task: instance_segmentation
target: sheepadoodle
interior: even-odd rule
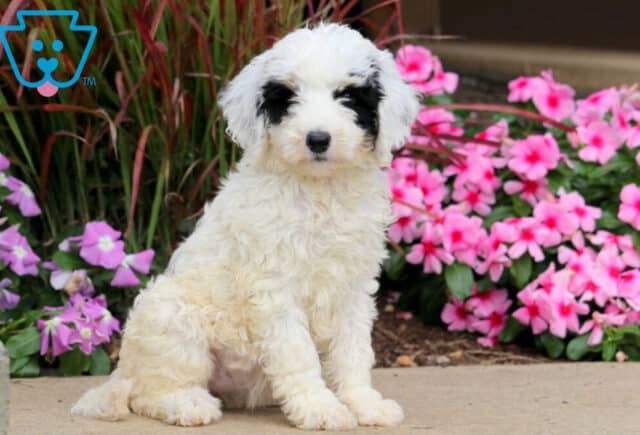
[[[381,261],[385,256],[385,229],[391,218],[386,176],[381,168],[390,163],[392,148],[404,143],[419,106],[412,88],[402,81],[390,52],[380,50],[357,32],[341,25],[325,24],[294,31],[247,65],[229,84],[219,101],[231,138],[243,148],[243,158],[213,202],[208,204],[192,235],[177,248],[166,271],[154,279],[137,298],[126,323],[118,367],[107,383],[85,393],[71,410],[74,414],[116,421],[132,412],[182,426],[205,425],[222,418],[221,407],[249,407],[279,405],[289,421],[299,428],[337,430],[363,425],[391,426],[401,423],[404,412],[395,401],[383,398],[372,386],[371,371],[374,359],[371,343],[372,322],[376,315],[374,301]]]

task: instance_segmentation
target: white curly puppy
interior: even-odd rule
[[[229,85],[219,101],[231,136],[244,150],[244,157],[214,201],[208,205],[193,234],[176,250],[166,271],[139,294],[126,324],[118,368],[107,383],[88,392],[73,406],[73,414],[116,420],[132,412],[184,426],[207,424],[221,417],[221,400],[228,406],[250,407],[279,404],[291,423],[304,429],[347,429],[358,425],[398,425],[404,417],[401,407],[372,388],[370,370],[374,362],[371,333],[380,263],[385,256],[385,228],[390,218],[387,179],[381,168],[390,162],[392,149],[407,137],[419,106],[413,90],[401,80],[390,52],[380,50],[356,32],[342,25],[327,24],[292,32],[246,66]]]

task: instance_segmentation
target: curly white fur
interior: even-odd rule
[[[238,170],[230,175],[218,197],[208,205],[193,234],[176,250],[165,273],[159,276],[138,296],[126,324],[118,368],[106,384],[86,393],[73,407],[73,414],[109,419],[121,419],[129,410],[174,424],[189,426],[209,423],[221,417],[220,397],[226,406],[252,407],[279,403],[290,422],[305,429],[345,429],[358,425],[397,425],[403,418],[403,411],[395,401],[383,399],[371,386],[370,370],[374,362],[370,335],[375,312],[374,300],[380,263],[385,255],[385,229],[390,217],[386,177],[379,167],[389,164],[392,148],[405,140],[417,111],[417,101],[411,88],[402,82],[389,52],[378,50],[371,42],[344,26],[329,24],[291,33],[245,67],[224,92],[220,102],[232,138],[245,150]],[[384,96],[378,106],[379,134],[373,139],[356,123],[356,114],[335,99],[334,91],[350,84],[359,85],[374,73]],[[271,79],[295,88],[295,100],[282,122],[272,126],[259,110],[263,87]],[[331,133],[331,144],[323,161],[316,161],[304,142],[307,133],[316,128]]]

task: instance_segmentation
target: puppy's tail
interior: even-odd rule
[[[132,386],[132,380],[122,379],[118,370],[115,370],[107,382],[84,393],[82,397],[72,406],[71,413],[75,415],[89,417],[105,420],[113,421],[120,420],[127,416],[130,412],[128,405]]]

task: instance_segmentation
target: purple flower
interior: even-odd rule
[[[11,269],[18,275],[38,275],[37,265],[41,259],[33,252],[26,239],[18,231],[17,226],[13,225],[0,233],[0,260],[10,265]]]
[[[7,169],[10,165],[8,158],[1,153],[0,154],[0,171],[3,171]]]
[[[124,247],[124,242],[119,240],[121,233],[115,230],[105,222],[90,222],[86,224],[81,243],[80,256],[91,265],[100,266],[109,269],[114,269],[120,265],[125,258]]]
[[[117,269],[110,285],[116,287],[125,287],[136,286],[140,284],[140,280],[133,271],[134,270],[144,275],[148,274],[149,272],[154,255],[152,248],[135,254],[127,255]]]
[[[14,193],[12,193],[4,199],[10,203],[17,206],[20,210],[21,214],[26,217],[40,215],[41,211],[35,199],[34,194],[30,188],[23,182],[14,177],[9,177],[6,186]]]
[[[67,294],[71,296],[77,293],[85,296],[89,296],[93,294],[95,290],[92,281],[89,277],[85,269],[79,269],[72,271],[67,271],[62,269],[54,262],[43,262],[43,267],[52,271],[50,278],[50,285],[56,290],[64,290]]]
[[[20,296],[5,289],[11,284],[11,280],[7,279],[2,279],[4,280],[0,280],[0,311],[8,310],[12,309],[16,307],[20,300]]]
[[[101,337],[96,331],[96,325],[94,321],[85,319],[80,319],[75,321],[75,328],[71,332],[71,337],[70,342],[78,344],[81,351],[86,354],[91,354],[94,350],[95,345],[110,341],[108,337]]]
[[[72,333],[73,331],[66,323],[74,321],[79,318],[79,313],[72,309],[63,313],[48,320],[39,320],[37,324],[38,328],[41,332],[41,355],[45,355],[49,349],[49,338],[51,338],[52,348],[52,355],[55,357],[65,352],[72,350],[71,345]]]

